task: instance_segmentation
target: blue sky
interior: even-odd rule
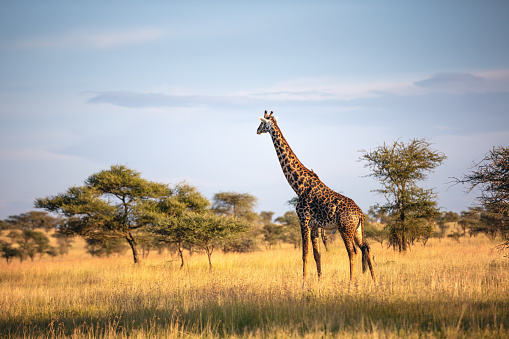
[[[268,210],[282,216],[293,193],[282,174],[269,135],[256,135],[258,120],[265,110],[274,110],[283,133],[300,160],[315,171],[328,186],[354,199],[364,211],[383,199],[370,191],[379,187],[359,159],[362,151],[401,139],[426,138],[449,157],[421,186],[437,190],[439,207],[458,212],[474,203],[475,194],[465,195],[465,187],[449,185],[450,177],[462,176],[494,146],[508,146],[509,134],[509,1],[315,1],[201,2],[145,1],[92,1],[82,2],[60,1],[0,1],[0,219],[32,210],[34,198],[58,194],[73,185],[81,185],[88,175],[121,163],[141,172],[146,179],[172,184],[187,180],[210,199],[219,191],[249,192],[258,198],[257,211]]]

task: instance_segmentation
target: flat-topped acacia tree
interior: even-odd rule
[[[108,170],[104,170],[94,174],[87,178],[84,186],[76,186],[68,188],[66,192],[53,196],[35,199],[35,207],[63,215],[65,219],[63,230],[70,233],[77,234],[86,238],[124,238],[130,245],[135,263],[139,262],[137,244],[133,231],[149,224],[153,221],[152,212],[147,207],[147,202],[168,198],[172,193],[167,185],[150,181],[142,178],[140,173],[122,165],[114,165]]]

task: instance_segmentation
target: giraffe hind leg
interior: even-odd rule
[[[356,245],[361,249],[363,255],[362,258],[362,269],[363,273],[364,273],[367,267],[367,263],[364,261],[366,260],[364,255],[365,251],[364,250],[361,224],[360,221],[355,230],[354,237],[353,236]],[[368,251],[369,253],[369,249],[368,247]]]
[[[354,273],[356,254],[356,250],[354,240],[353,238],[342,234],[342,235],[345,245],[349,257],[350,269],[350,281],[354,281]]]
[[[372,278],[376,283],[376,279],[371,258],[370,252],[370,248],[363,236],[363,224],[361,220],[356,229],[354,238],[357,245],[361,250],[362,254],[362,271],[364,274],[369,267]]]

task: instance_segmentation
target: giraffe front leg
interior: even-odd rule
[[[307,222],[305,225],[301,225],[302,240],[302,244],[303,256],[302,255],[303,263],[303,283],[305,283],[307,277],[308,261],[309,248],[310,240],[310,233],[309,228]]]
[[[307,275],[309,247],[311,240],[311,235],[310,222],[311,218],[308,206],[306,204],[305,199],[299,198],[299,202],[297,205],[296,211],[299,218],[301,229],[302,240],[303,260],[303,288],[305,285]]]
[[[318,228],[314,228],[311,232],[311,237],[313,248],[313,253],[315,261],[317,268],[318,278],[320,281],[321,275],[321,257],[319,245],[319,237]]]

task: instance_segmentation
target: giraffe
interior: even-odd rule
[[[369,268],[372,278],[376,282],[375,275],[370,255],[370,248],[364,236],[364,215],[362,211],[353,200],[334,191],[326,186],[313,171],[306,168],[299,160],[284,137],[277,123],[277,118],[273,116],[273,112],[268,115],[266,110],[264,116],[259,118],[261,122],[257,130],[257,134],[269,133],[271,137],[283,172],[289,184],[298,196],[298,202],[296,210],[301,226],[303,257],[303,281],[306,282],[309,247],[312,243],[314,259],[317,267],[318,279],[321,279],[321,256],[319,246],[319,229],[325,229],[339,232],[344,242],[350,260],[350,281],[354,280],[354,270],[356,254],[356,245],[361,249],[363,273]]]

